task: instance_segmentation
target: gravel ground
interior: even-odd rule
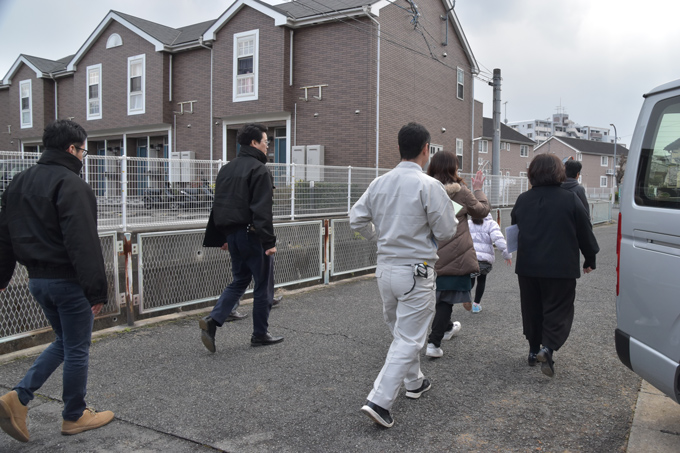
[[[569,341],[555,355],[556,376],[551,379],[526,364],[528,346],[522,335],[518,285],[513,267],[506,267],[500,256],[489,277],[480,315],[455,307],[453,317],[464,326],[458,337],[443,343],[444,357],[437,359],[422,357],[422,369],[433,383],[432,390],[416,401],[401,396],[393,408],[394,428],[379,428],[359,411],[383,363],[391,339],[382,319],[382,309],[374,277],[363,277],[286,295],[281,307],[272,311],[269,331],[286,336],[283,344],[252,349],[249,344],[251,319],[227,324],[217,332],[217,354],[209,354],[200,343],[197,315],[101,338],[94,342],[91,353],[88,402],[96,408],[116,412],[116,421],[101,429],[70,437],[60,436],[61,388],[60,369],[43,387],[31,406],[31,443],[21,444],[0,433],[0,451],[26,452],[33,451],[173,451],[285,452],[386,451],[569,451],[602,452],[625,451],[640,379],[618,361],[614,345],[615,313],[615,225],[595,227],[601,250],[596,271],[578,280],[575,323]],[[20,380],[33,359],[24,358],[0,366],[0,388],[9,389]]]

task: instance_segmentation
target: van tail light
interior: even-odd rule
[[[621,228],[621,221],[622,217],[619,211],[618,220],[617,236],[616,249],[617,257],[616,274],[617,278],[616,289],[616,296],[620,295],[619,294],[619,289],[620,267],[620,263],[621,241],[622,237]]]

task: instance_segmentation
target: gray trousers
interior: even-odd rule
[[[383,315],[393,337],[384,365],[374,383],[373,389],[366,399],[390,411],[403,382],[407,390],[415,390],[421,387],[424,376],[420,369],[420,353],[426,342],[427,333],[435,311],[435,274],[433,269],[428,268],[428,277],[415,277],[415,286],[412,267],[401,265],[379,265],[376,271],[378,285],[383,304]]]

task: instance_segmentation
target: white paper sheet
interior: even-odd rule
[[[517,225],[513,225],[506,227],[505,232],[506,234],[507,250],[509,253],[516,252],[518,247],[518,239],[519,229]]]

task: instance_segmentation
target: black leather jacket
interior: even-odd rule
[[[48,149],[44,151],[37,164],[15,176],[1,198],[0,223],[0,288],[5,288],[9,283],[17,261],[26,267],[30,278],[77,279],[91,305],[107,302],[107,282],[100,242],[97,231],[97,209],[95,196],[88,184],[78,176],[83,165],[76,157],[66,152]]]
[[[216,228],[226,235],[231,234],[241,228],[246,228],[250,225],[259,237],[265,250],[275,247],[276,241],[273,225],[273,182],[271,174],[266,165],[266,155],[256,148],[242,145],[238,157],[221,168],[217,176],[215,195],[212,214]]]

